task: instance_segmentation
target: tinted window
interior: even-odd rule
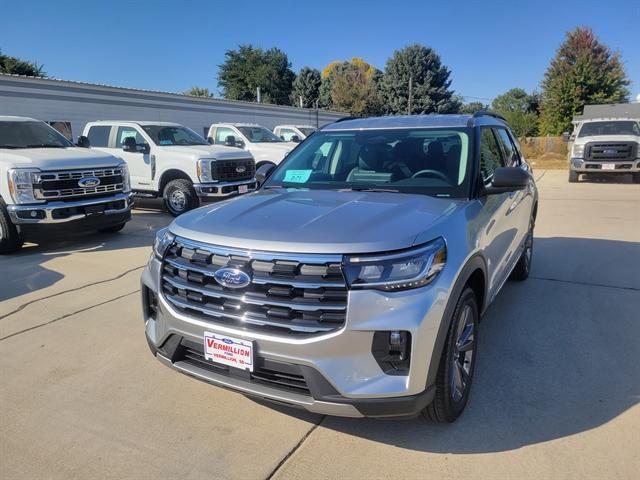
[[[183,145],[205,145],[206,143],[204,139],[188,128],[180,126],[144,125],[143,129],[153,142],[160,146]]]
[[[90,142],[90,147],[108,147],[109,136],[111,130],[111,126],[91,126],[88,133],[88,138]]]
[[[496,168],[504,166],[502,160],[499,146],[493,133],[491,128],[482,128],[481,132],[480,147],[480,168],[485,182],[491,178]]]
[[[72,129],[71,122],[63,121],[50,121],[46,122],[64,136],[70,141],[72,141]]]
[[[269,130],[263,127],[259,126],[239,126],[238,129],[250,142],[255,143],[262,143],[281,142],[282,140]]]
[[[318,131],[288,155],[265,184],[265,188],[274,187],[291,187],[334,190],[351,189],[380,189],[391,192],[411,193],[453,197],[466,197],[468,193],[468,176],[469,134],[467,129],[448,128],[444,129],[387,129],[356,131]]]
[[[504,151],[506,160],[507,166],[514,166],[519,164],[519,160],[517,151],[507,131],[503,127],[495,130],[498,135],[498,139]]]
[[[132,137],[136,139],[136,144],[141,145],[146,143],[144,139],[140,133],[133,127],[123,126],[118,128],[116,139],[116,148],[122,148],[123,143],[125,138]]]
[[[216,129],[215,140],[215,144],[220,144],[224,145],[228,136],[232,136],[238,140],[237,136],[234,131],[230,128],[224,127],[219,127]]]

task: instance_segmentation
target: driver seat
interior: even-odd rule
[[[392,173],[385,166],[387,159],[387,153],[386,146],[382,144],[362,145],[358,155],[358,165],[351,170],[346,179],[347,182],[364,182],[387,183],[391,181]]]

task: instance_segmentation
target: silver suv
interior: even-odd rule
[[[268,177],[257,192],[189,212],[158,233],[149,263],[141,279],[146,336],[151,350],[161,362],[195,378],[249,395],[325,414],[355,417],[420,416],[441,422],[455,421],[467,403],[476,361],[479,319],[508,278],[526,279],[531,263],[538,192],[512,132],[501,118],[483,113],[472,116],[436,115],[345,120],[326,126],[299,145]]]

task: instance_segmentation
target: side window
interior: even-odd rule
[[[493,132],[491,128],[485,128],[487,127],[481,129],[480,148],[480,167],[482,174],[483,180],[485,183],[489,181],[493,175],[495,169],[504,166],[501,155],[500,149]]]
[[[122,126],[118,128],[116,139],[116,148],[122,148],[125,138],[130,137],[134,137],[136,141],[136,144],[141,145],[146,143],[142,136],[135,127]]]
[[[88,138],[90,142],[90,147],[108,147],[109,138],[111,129],[111,126],[90,126],[88,133]]]
[[[292,137],[296,135],[297,135],[293,130],[284,128],[280,130],[279,136],[283,139],[283,140],[288,142],[291,141]]]
[[[224,145],[228,136],[234,136],[237,140],[237,136],[235,133],[231,128],[225,127],[219,127],[216,129],[215,140],[215,144],[220,144]]]
[[[520,163],[518,153],[508,132],[503,128],[499,128],[495,130],[497,133],[498,139],[504,152],[507,166],[516,166]]]
[[[72,141],[72,129],[71,122],[63,121],[49,121],[45,123],[47,123],[68,139],[70,141]]]

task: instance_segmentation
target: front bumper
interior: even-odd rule
[[[256,178],[251,179],[234,182],[195,183],[194,187],[199,198],[205,201],[208,199],[212,200],[224,198],[239,194],[239,186],[247,186],[247,193],[255,190],[257,186]]]
[[[640,159],[620,161],[586,161],[580,158],[572,158],[570,164],[570,169],[581,174],[593,173],[604,174],[615,174],[640,173]],[[613,168],[603,168],[603,165],[613,165]]]
[[[98,217],[107,219],[129,215],[133,204],[130,193],[119,193],[108,197],[90,198],[73,201],[54,201],[41,204],[23,205],[11,205],[7,207],[12,222],[17,225],[52,224],[62,224],[90,218]],[[97,213],[92,212],[92,207],[97,207]]]
[[[314,413],[352,417],[402,417],[415,415],[433,400],[434,388],[428,380],[429,362],[435,349],[437,335],[446,305],[447,289],[438,286],[439,279],[427,287],[401,292],[385,292],[370,290],[350,291],[345,325],[338,330],[315,335],[286,336],[229,327],[214,320],[209,321],[185,315],[175,310],[159,292],[161,262],[152,257],[142,276],[142,294],[146,337],[152,351],[161,362],[181,372],[212,384],[271,401],[303,408]],[[308,391],[300,393],[253,381],[245,375],[229,373],[221,374],[208,367],[206,362],[193,363],[177,354],[181,341],[202,348],[205,330],[254,342],[257,368],[261,363],[283,365],[290,371],[298,372],[309,387]],[[372,354],[372,344],[375,331],[407,330],[411,336],[411,366],[404,374],[386,374],[381,368]],[[153,311],[148,308],[149,294],[155,294],[158,304]],[[447,281],[445,274],[441,281]]]

